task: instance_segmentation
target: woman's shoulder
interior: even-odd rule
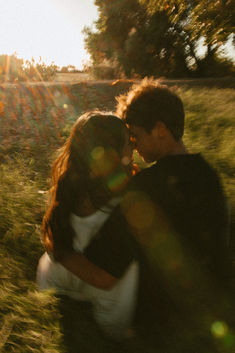
[[[84,223],[88,223],[101,219],[106,215],[109,215],[116,206],[120,203],[121,199],[121,197],[118,197],[111,199],[108,203],[90,214],[83,216],[79,215],[72,211],[70,217],[72,221],[78,222],[84,224]]]
[[[74,213],[71,213],[70,218],[70,223],[74,231],[75,235],[73,241],[73,245],[76,250],[83,251],[87,247],[89,243],[97,234],[102,227],[107,221],[111,214],[113,209],[119,204],[121,198],[117,198],[111,200],[108,204],[89,215],[84,217],[82,217]]]

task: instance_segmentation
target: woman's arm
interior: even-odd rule
[[[105,290],[109,290],[117,283],[118,279],[99,267],[95,265],[91,262],[81,253],[74,251],[66,254],[59,262],[68,270],[85,282],[97,288]]]

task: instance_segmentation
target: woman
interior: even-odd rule
[[[132,165],[132,147],[129,140],[128,131],[121,119],[108,113],[98,112],[91,112],[83,115],[78,119],[53,166],[52,173],[51,199],[42,223],[43,241],[47,252],[40,258],[36,279],[40,290],[55,288],[58,293],[67,295],[76,299],[92,303],[95,320],[106,333],[118,339],[124,337],[133,319],[137,294],[139,266],[137,256],[133,255],[133,249],[129,250],[131,254],[127,256],[125,261],[120,261],[121,271],[108,272],[89,261],[82,254],[90,245],[116,205],[120,202],[122,193],[131,175]],[[130,241],[123,252],[128,253],[130,245]],[[115,266],[119,265],[117,259]],[[119,243],[118,248],[122,251]],[[108,252],[106,248],[106,256]]]

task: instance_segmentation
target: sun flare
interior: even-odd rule
[[[83,46],[83,38],[81,32],[85,25],[90,25],[96,16],[96,8],[91,0],[85,2],[81,0],[70,0],[65,3],[61,0],[10,0],[6,1],[1,1],[0,18],[0,35],[1,39],[0,48],[0,54],[10,54],[17,53],[18,57],[30,60],[33,56],[37,62],[41,56],[46,65],[54,61],[56,65],[60,66],[72,64],[81,69],[83,60],[87,60],[88,56]]]

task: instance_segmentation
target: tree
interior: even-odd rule
[[[231,1],[218,1],[209,8],[209,17],[207,21],[205,11],[201,13],[203,6],[206,8],[207,3],[215,3],[207,0],[177,0],[173,1],[165,0],[96,0],[95,3],[99,11],[99,17],[95,24],[95,31],[88,27],[84,28],[85,46],[91,56],[92,65],[96,66],[105,63],[116,68],[116,71],[122,72],[128,77],[134,74],[142,75],[162,75],[171,77],[192,75],[194,73],[205,73],[205,69],[201,69],[208,59],[214,65],[219,45],[225,42],[232,31],[232,14],[227,21],[228,12],[232,12]],[[208,45],[208,58],[203,61],[198,56],[196,51],[198,40],[203,35]],[[221,7],[216,3],[223,3],[225,14],[220,14]],[[216,70],[219,64],[217,62]]]
[[[148,7],[137,0],[119,0],[114,2],[97,0],[95,3],[99,9],[100,15],[96,25],[96,32],[92,31],[91,28],[85,28],[84,32],[85,36],[85,45],[91,56],[93,66],[108,60],[112,63],[116,63],[117,67],[124,72],[126,76],[130,76],[134,74],[145,75],[166,75],[170,76],[179,75],[187,75],[188,69],[186,63],[186,58],[184,52],[184,46],[182,46],[182,39],[177,31],[173,30],[169,18],[165,9],[159,8],[152,13],[148,11]]]
[[[60,71],[62,73],[68,73],[69,72],[68,67],[69,66],[63,66]]]
[[[226,42],[229,36],[230,35],[235,33],[235,15],[234,0],[220,0],[214,1],[202,0],[198,1],[193,1],[194,5],[191,12],[191,26],[193,30],[194,36],[197,38],[201,36],[205,37],[208,45],[213,45],[218,46]]]
[[[96,23],[96,31],[94,32],[88,27],[84,28],[85,40],[85,45],[91,56],[92,64],[95,65],[105,64],[107,67],[108,61],[111,67],[115,62],[117,70],[121,69],[128,75],[130,74],[128,58],[126,52],[125,44],[132,29],[138,25],[138,21],[139,19],[141,6],[139,5],[138,0],[133,0],[125,1],[127,0],[107,1],[109,0],[101,1],[96,0],[95,3],[98,6],[100,14],[99,18]]]
[[[61,74],[62,73],[75,73],[79,72],[74,65],[68,64],[70,65],[64,66],[60,69]]]
[[[235,41],[235,29],[234,25],[235,21],[235,12],[233,0],[220,0],[216,1],[204,0],[179,0],[171,1],[165,0],[161,1],[155,0],[139,0],[143,3],[145,3],[150,13],[157,11],[157,8],[164,7],[167,12],[172,25],[174,28],[178,28],[185,40],[185,49],[188,56],[188,60],[195,62],[196,74],[204,76],[209,74],[220,75],[228,73],[232,71],[232,63],[227,59],[219,58],[219,50],[221,45],[225,44],[230,36],[233,36],[233,40]],[[204,39],[204,45],[207,46],[207,51],[204,58],[202,59],[197,56],[196,51],[200,37]]]

